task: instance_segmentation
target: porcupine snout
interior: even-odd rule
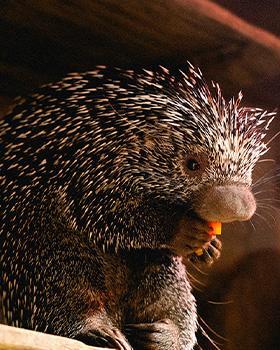
[[[241,185],[222,185],[220,186],[215,186],[210,188],[199,196],[199,200],[197,201],[195,211],[201,218],[207,221],[218,221],[222,222],[243,221],[249,220],[254,215],[256,208],[256,202],[254,196],[248,187]]]

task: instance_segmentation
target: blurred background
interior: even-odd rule
[[[185,69],[187,59],[201,68],[207,79],[219,82],[226,97],[236,95],[241,89],[244,94],[243,106],[257,106],[271,110],[280,107],[280,0],[256,1],[218,0],[214,2],[203,0],[138,0],[44,0],[14,1],[2,0],[0,12],[0,117],[11,108],[15,96],[24,94],[44,83],[59,79],[69,72],[90,70],[97,64],[105,64],[130,68],[146,67],[151,68],[159,64],[174,68]],[[251,222],[224,225],[222,239],[224,247],[221,260],[207,271],[200,271],[189,266],[198,303],[201,328],[199,338],[200,347],[204,349],[246,350],[257,349],[280,349],[280,252],[279,185],[277,180],[280,158],[279,137],[271,140],[269,152],[255,170],[255,192],[260,207]],[[279,116],[274,122],[268,138],[272,138],[280,129]]]

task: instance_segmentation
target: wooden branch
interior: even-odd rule
[[[75,2],[69,2],[53,0],[43,1],[31,0],[27,2],[14,1],[2,3],[0,15],[1,28],[0,83],[0,95],[13,96],[26,93],[40,84],[59,79],[69,71],[85,71],[93,68],[95,64],[104,64],[127,67],[164,65],[183,68],[188,59],[200,66],[207,78],[219,81],[228,95],[235,94],[242,88],[252,102],[258,99],[266,105],[279,106],[278,90],[279,91],[280,42],[279,38],[268,32],[248,23],[213,2],[206,0],[165,0],[161,1],[115,0],[98,1],[86,0]]]
[[[7,326],[5,325],[0,325],[0,350],[59,350],[63,349],[68,350],[99,350],[102,348],[98,348],[86,345],[79,341],[71,339],[29,330]],[[101,350],[107,350],[103,348]]]

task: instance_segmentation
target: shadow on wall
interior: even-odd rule
[[[224,350],[249,350],[280,349],[280,292],[279,288],[280,272],[280,253],[278,250],[268,249],[252,253],[240,260],[231,271],[217,275],[209,284],[206,291],[201,298],[201,293],[197,293],[200,315],[217,334],[214,334],[201,320],[200,322],[207,333],[215,342],[219,343],[219,347]],[[211,350],[216,348],[200,334],[199,339],[199,343],[202,348]]]

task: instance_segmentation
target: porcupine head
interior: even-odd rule
[[[213,95],[202,77],[201,72],[190,65],[188,74],[181,73],[179,78],[174,78],[164,67],[155,72],[145,71],[140,72],[117,70],[109,75],[103,67],[96,73],[103,85],[95,112],[96,118],[89,123],[90,132],[88,136],[95,142],[90,152],[85,152],[89,160],[84,160],[84,174],[81,180],[73,182],[77,190],[74,197],[79,193],[79,224],[87,229],[90,236],[105,249],[130,247],[131,248],[169,246],[182,252],[188,243],[184,238],[184,234],[193,230],[191,224],[197,220],[201,222],[215,221],[226,222],[249,220],[256,210],[256,202],[250,188],[252,181],[252,171],[257,161],[268,150],[263,138],[274,115],[260,109],[240,108],[241,92],[236,101],[232,99],[227,103],[222,96],[219,86],[213,83]],[[179,241],[174,238],[178,231],[182,232]]]

